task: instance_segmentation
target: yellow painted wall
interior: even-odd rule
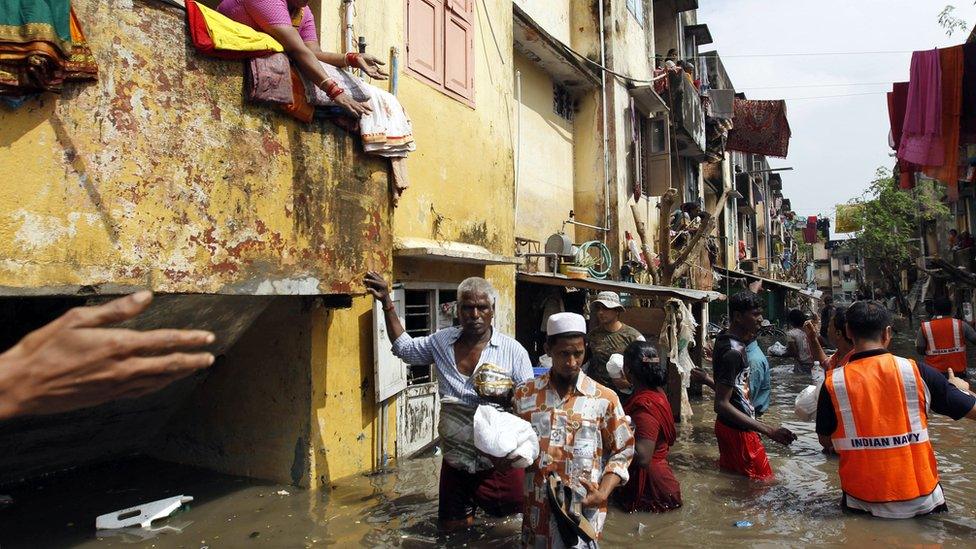
[[[311,470],[315,487],[325,487],[335,480],[367,471],[380,464],[376,441],[380,431],[379,405],[375,403],[375,387],[371,296],[355,298],[351,309],[317,310],[312,319],[312,349]],[[386,445],[389,456],[395,458],[396,401],[395,397],[388,402]]]
[[[574,124],[554,112],[553,79],[537,65],[521,55],[515,54],[515,67],[521,74],[522,103],[520,108],[521,128],[521,154],[517,161],[520,166],[518,204],[519,217],[516,232],[518,236],[538,240],[544,244],[548,236],[560,230],[562,221],[568,218],[569,211],[574,209]],[[574,226],[570,225],[565,229],[570,239],[575,236]]]
[[[394,215],[394,235],[463,242],[482,246],[497,254],[514,254],[514,149],[512,29],[511,3],[500,0],[476,2],[475,33],[475,104],[474,108],[447,96],[406,72],[405,2],[398,0],[357,0],[354,36],[365,36],[371,53],[387,60],[391,45],[400,48],[399,97],[412,120],[418,149],[407,161],[411,184]],[[320,485],[371,469],[376,461],[377,407],[373,402],[373,361],[370,298],[356,298],[351,310],[334,311],[321,321],[326,335],[317,344],[313,366],[313,470]],[[514,266],[488,267],[453,265],[449,263],[397,260],[386,276],[400,280],[458,282],[468,276],[486,276],[501,294],[496,314],[496,327],[507,334],[514,330]],[[341,51],[342,14],[339,3],[322,2],[318,12],[324,50]],[[388,412],[388,452],[395,453],[396,403],[392,401]],[[375,82],[385,89],[389,84]]]
[[[99,64],[98,83],[69,83],[62,95],[46,94],[16,110],[0,109],[0,219],[0,293],[74,293],[81,287],[109,293],[139,286],[166,292],[319,294],[355,291],[359,277],[367,269],[389,269],[391,246],[386,164],[360,153],[357,140],[328,122],[303,125],[272,109],[242,102],[242,63],[199,57],[187,42],[184,11],[158,2],[76,0],[72,3]]]

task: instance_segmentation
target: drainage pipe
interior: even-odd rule
[[[610,196],[611,183],[610,178],[609,137],[607,82],[606,70],[601,70],[601,89],[602,117],[604,184],[605,212],[604,223],[606,227],[611,227]],[[599,0],[598,6],[600,17],[599,31],[600,53],[602,67],[607,67],[606,42],[605,32],[606,28],[604,5],[604,0]],[[607,244],[608,232],[602,234],[604,244]]]

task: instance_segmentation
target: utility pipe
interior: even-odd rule
[[[521,163],[521,129],[522,95],[522,83],[520,70],[515,70],[516,88],[516,125],[515,148],[514,187],[514,201],[513,234],[517,234],[518,217],[519,209],[519,194]]]
[[[343,19],[344,23],[343,32],[343,41],[344,53],[353,52],[354,51],[354,41],[353,37],[354,31],[354,0],[343,0]]]
[[[611,227],[610,196],[610,190],[611,186],[610,177],[608,106],[606,70],[601,68],[601,86],[603,149],[605,210],[604,225]],[[599,33],[601,64],[605,69],[607,65],[605,31],[606,25],[604,7],[604,0],[599,0],[598,5],[600,17],[600,29]],[[608,232],[602,234],[604,244],[607,244]]]

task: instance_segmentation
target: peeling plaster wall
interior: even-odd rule
[[[376,444],[380,429],[379,405],[375,404],[375,383],[372,320],[373,314],[373,300],[369,296],[355,299],[350,309],[336,310],[317,310],[313,316],[312,367],[312,463],[313,486],[322,487],[337,479],[371,470],[379,461]],[[388,455],[395,456],[397,397],[389,399],[386,442]]]
[[[328,122],[304,125],[272,109],[242,102],[242,63],[197,56],[186,36],[184,11],[155,2],[124,0],[78,0],[72,3],[99,63],[99,82],[68,85],[62,95],[45,94],[14,111],[0,107],[0,173],[7,175],[0,186],[0,294],[65,294],[92,287],[108,293],[138,286],[165,292],[248,294],[325,294],[361,291],[358,280],[366,269],[390,271],[390,212],[386,163],[362,154],[360,141]]]

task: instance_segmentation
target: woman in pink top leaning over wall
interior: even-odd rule
[[[322,89],[334,102],[360,116],[372,112],[368,102],[357,102],[333,80],[329,78],[319,61],[339,67],[351,67],[361,69],[371,78],[383,80],[389,76],[380,66],[384,64],[372,55],[350,52],[345,54],[325,52],[321,49],[312,13],[308,5],[309,0],[222,0],[217,9],[222,14],[236,21],[268,34],[278,41],[305,77]]]

